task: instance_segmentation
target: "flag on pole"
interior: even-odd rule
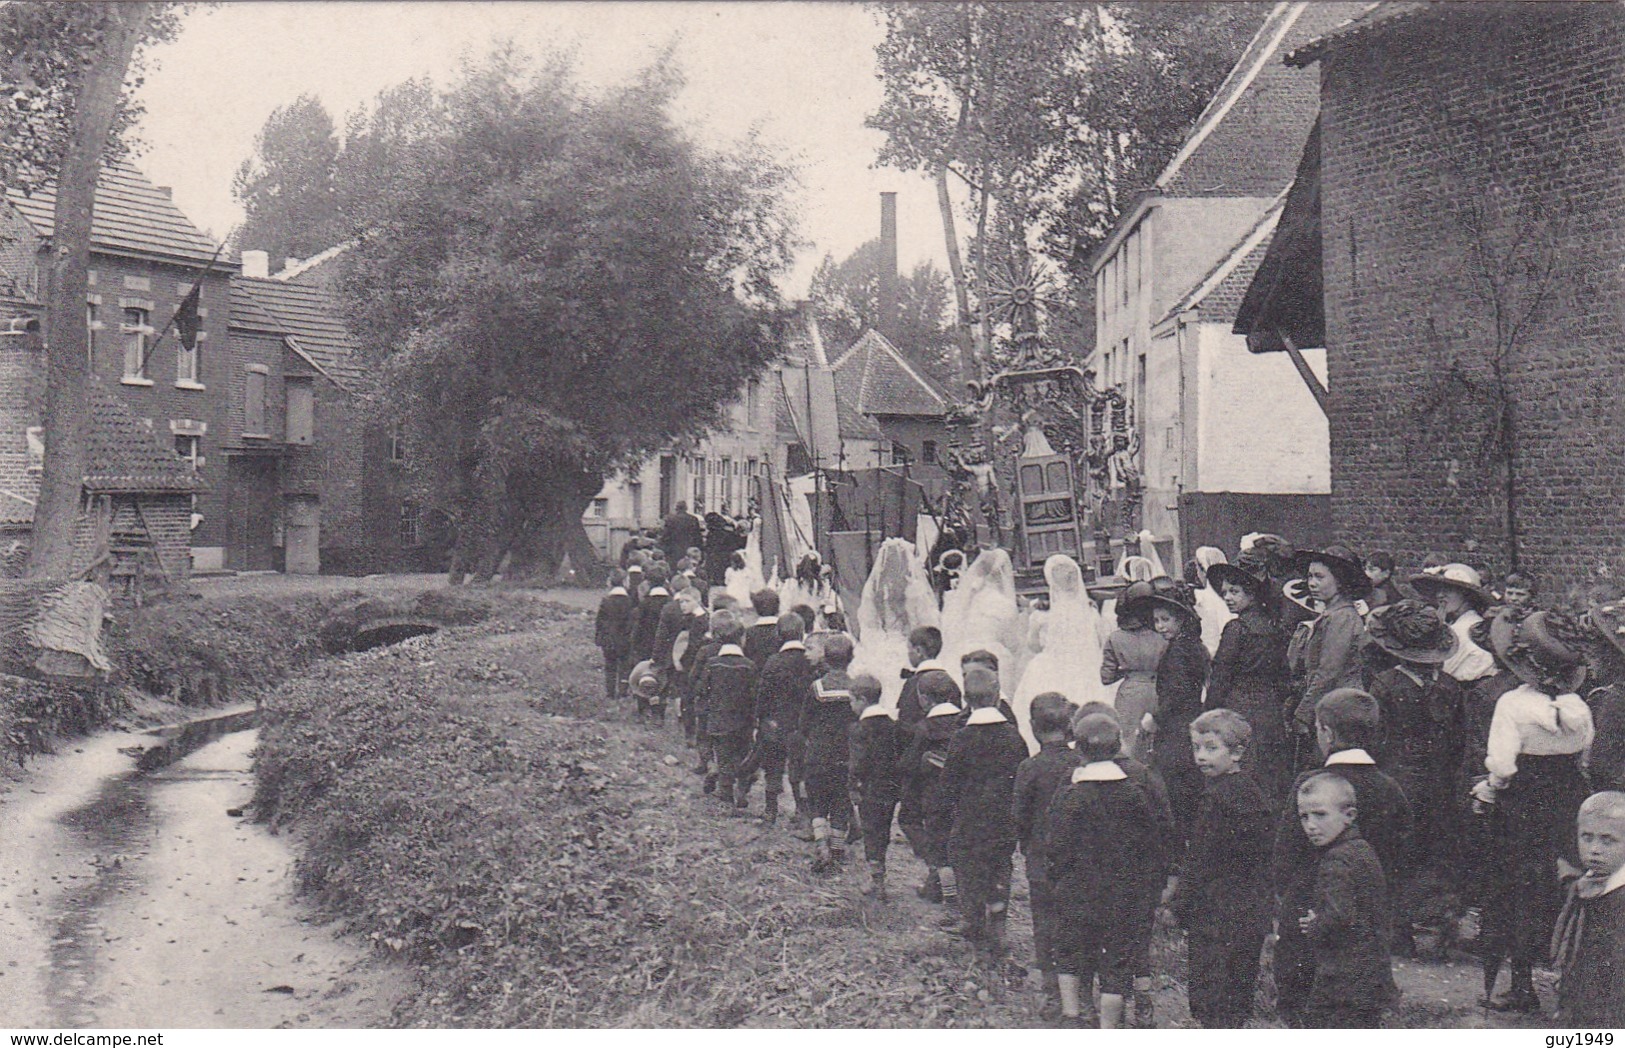
[[[179,305],[174,315],[173,323],[178,338],[188,351],[195,351],[202,322],[199,311],[202,281],[200,277]]]

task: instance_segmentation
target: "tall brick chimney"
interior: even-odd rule
[[[880,268],[878,286],[879,295],[877,329],[889,339],[895,339],[899,307],[898,246],[896,192],[881,192]]]
[[[241,254],[241,272],[244,277],[269,278],[269,257],[268,252],[261,250],[243,250]]]

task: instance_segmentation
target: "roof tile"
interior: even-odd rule
[[[102,249],[160,255],[204,264],[216,257],[217,245],[201,233],[170,199],[131,164],[123,162],[104,168],[98,184],[92,234],[93,245]],[[48,183],[27,197],[16,189],[6,191],[7,200],[43,238],[53,235],[56,201],[54,183]]]
[[[237,276],[233,278],[233,316],[237,315],[236,303],[238,290],[262,307],[299,351],[303,353],[343,387],[354,389],[361,381],[365,371],[360,362],[359,348],[349,334],[340,303],[322,283]]]
[[[857,412],[870,416],[887,415],[942,417],[954,398],[919,365],[911,361],[894,345],[877,331],[870,329],[864,332],[853,345],[834,362],[838,400],[849,399]]]

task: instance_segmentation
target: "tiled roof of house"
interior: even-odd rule
[[[1301,145],[1318,113],[1318,72],[1286,66],[1284,56],[1368,10],[1370,3],[1301,3],[1277,3],[1199,119],[1180,150],[1155,182],[1157,191],[1168,197],[1274,197],[1292,180]]]
[[[123,162],[104,168],[98,184],[92,234],[93,246],[110,251],[156,255],[203,264],[216,256],[217,245],[200,232],[170,199],[132,165]],[[49,237],[54,232],[55,186],[51,182],[27,196],[16,190],[7,190],[7,200],[40,236]],[[236,265],[224,257],[216,265]]]
[[[294,348],[340,385],[353,389],[365,373],[359,361],[358,348],[350,336],[339,303],[323,284],[250,277],[237,277],[233,281],[273,318]]]
[[[236,328],[285,334],[284,325],[270,314],[255,298],[247,283],[251,278],[233,276],[231,284],[230,311],[229,326]]]
[[[1452,6],[1463,6],[1416,0],[1381,0],[1381,2],[1367,3],[1364,10],[1288,53],[1286,61],[1293,66],[1304,66],[1315,62],[1331,46],[1363,35],[1401,19],[1424,13],[1444,13]]]
[[[1163,323],[1181,313],[1195,309],[1202,321],[1232,324],[1252,278],[1264,257],[1280,217],[1285,195],[1284,191],[1258,220],[1179,301],[1164,313],[1157,323]]]
[[[902,416],[941,417],[955,400],[951,394],[919,365],[911,361],[895,346],[876,330],[868,329],[831,364],[835,372],[838,401],[847,401],[858,413],[871,416],[897,415]]]
[[[179,457],[171,447],[126,407],[121,399],[93,378],[87,388],[90,406],[90,424],[86,437],[87,463],[83,487],[97,493],[193,493],[207,487],[189,463]],[[0,493],[0,524],[31,524],[39,492],[39,474],[25,472]]]
[[[843,439],[862,440],[880,440],[883,435],[874,420],[859,410],[863,372],[862,368],[855,367],[844,369],[838,368],[832,369],[836,396],[837,421],[840,434]]]

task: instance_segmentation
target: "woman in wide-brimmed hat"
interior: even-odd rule
[[[1124,751],[1142,760],[1149,756],[1139,737],[1142,720],[1156,705],[1156,672],[1158,663],[1166,647],[1166,641],[1151,628],[1149,600],[1155,592],[1149,581],[1131,583],[1116,601],[1117,628],[1110,634],[1103,648],[1101,678],[1105,685],[1118,685],[1113,702],[1122,731]]]
[[[1585,678],[1583,651],[1587,628],[1579,618],[1556,611],[1520,611],[1498,615],[1490,622],[1489,639],[1496,659],[1519,678],[1520,685],[1500,696],[1491,722],[1485,764],[1488,775],[1472,788],[1478,810],[1497,812],[1502,823],[1503,877],[1495,903],[1486,911],[1493,938],[1499,933],[1512,960],[1512,986],[1507,996],[1487,1002],[1501,1010],[1536,1011],[1540,1007],[1532,983],[1531,968],[1545,957],[1551,930],[1562,901],[1556,863],[1563,858],[1578,869],[1579,859],[1574,828],[1577,811],[1588,792],[1579,761],[1595,734],[1590,709],[1576,693]],[[1487,985],[1491,958],[1499,968],[1499,953],[1485,955]]]
[[[1334,545],[1323,550],[1298,552],[1295,562],[1308,584],[1311,595],[1325,602],[1324,609],[1312,624],[1303,652],[1304,687],[1293,714],[1297,767],[1305,771],[1320,765],[1322,759],[1314,738],[1315,707],[1321,697],[1339,687],[1363,687],[1363,669],[1360,651],[1364,636],[1363,619],[1354,602],[1366,593],[1370,587],[1360,558],[1345,547]]]
[[[1450,883],[1459,860],[1460,821],[1454,795],[1457,783],[1456,745],[1462,730],[1463,688],[1440,668],[1460,644],[1436,610],[1418,600],[1401,599],[1392,604],[1374,609],[1367,618],[1367,638],[1385,667],[1375,674],[1368,690],[1378,700],[1384,737],[1383,770],[1399,783],[1411,804],[1415,828],[1415,862],[1392,888],[1401,916],[1395,927],[1396,948],[1409,954],[1413,939],[1410,915],[1417,911],[1419,887]]]
[[[1290,740],[1281,706],[1290,693],[1286,660],[1288,637],[1268,613],[1270,582],[1263,559],[1245,551],[1234,564],[1215,564],[1207,570],[1208,581],[1235,617],[1225,625],[1210,670],[1206,702],[1209,708],[1230,708],[1247,720],[1254,733],[1243,763],[1252,773],[1272,806],[1280,804],[1292,776]]]
[[[1471,628],[1483,619],[1483,612],[1495,601],[1477,570],[1466,564],[1454,562],[1431,568],[1411,577],[1410,583],[1419,596],[1439,610],[1460,642],[1457,650],[1444,665],[1445,672],[1463,683],[1469,683],[1495,673],[1494,660],[1490,653],[1471,640]]]
[[[1152,581],[1153,593],[1142,602],[1148,609],[1154,630],[1167,642],[1156,668],[1156,707],[1143,718],[1141,730],[1152,734],[1152,764],[1162,776],[1168,793],[1177,839],[1174,854],[1179,855],[1189,834],[1202,793],[1202,776],[1195,763],[1189,733],[1191,722],[1203,712],[1203,695],[1211,659],[1201,639],[1201,623],[1190,585],[1177,579],[1159,578]]]

